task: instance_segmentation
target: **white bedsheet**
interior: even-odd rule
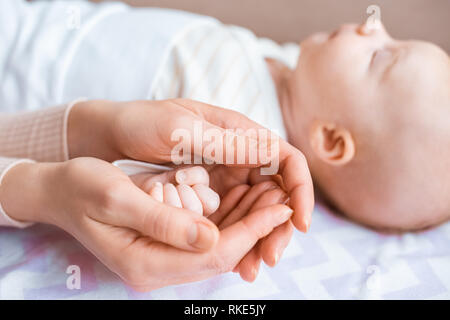
[[[243,282],[238,275],[231,273],[200,282],[164,288],[147,293],[137,293],[126,286],[86,250],[67,234],[50,226],[35,226],[25,230],[0,229],[0,299],[192,299],[400,299],[450,299],[450,222],[429,231],[399,235],[386,235],[369,230],[330,213],[325,207],[317,206],[314,213],[312,227],[308,234],[295,233],[279,264],[273,269],[263,266],[256,281],[251,284]],[[66,286],[68,265],[78,265],[81,270],[81,290],[69,290]]]

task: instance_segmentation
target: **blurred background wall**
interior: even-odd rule
[[[269,37],[279,42],[290,41],[299,41],[311,33],[322,30],[331,30],[344,22],[361,22],[367,20],[366,8],[371,4],[375,4],[381,7],[381,18],[390,33],[395,37],[403,39],[420,39],[435,42],[450,53],[450,0],[124,0],[123,2],[136,6],[153,6],[179,9],[214,16],[227,23],[240,25],[249,28],[259,35]],[[92,0],[98,2],[104,0]]]

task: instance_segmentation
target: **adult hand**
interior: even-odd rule
[[[228,193],[218,211],[209,218],[218,225],[220,230],[229,226],[245,216],[246,212],[251,212],[277,204],[285,204],[288,199],[287,195],[278,185],[271,181],[265,181],[252,186],[244,185],[237,186]],[[261,258],[266,259],[270,251],[267,247],[268,242],[266,237],[258,241],[258,242],[251,251],[247,253],[233,270],[235,272],[239,272],[242,278],[247,281],[251,282],[255,280],[259,269]],[[292,234],[293,228],[289,220],[276,228],[268,237],[277,236],[286,241],[281,243],[283,250],[289,241]],[[272,238],[279,244],[280,239],[276,238]]]
[[[178,183],[177,172],[187,172],[185,183],[190,184],[202,183],[206,185],[214,185],[222,197],[221,207],[208,217],[221,229],[237,221],[250,211],[276,204],[286,204],[289,199],[286,193],[273,181],[265,179],[259,176],[247,177],[250,171],[246,169],[229,168],[222,166],[209,166],[209,175],[198,170],[189,170],[185,167],[157,175],[144,173],[132,176],[132,181],[143,190],[150,194],[155,182],[170,183]],[[270,266],[274,266],[281,256],[293,233],[293,227],[291,221],[287,221],[276,228],[270,234],[259,241],[241,260],[235,267],[234,271],[239,272],[243,279],[250,282],[255,280],[262,259]]]
[[[230,271],[260,239],[269,234],[275,227],[286,222],[292,214],[292,210],[284,205],[277,205],[246,212],[222,229],[218,238],[217,227],[207,218],[180,208],[171,207],[171,210],[136,186],[131,179],[111,164],[95,158],[79,158],[62,163],[25,163],[17,165],[7,172],[0,187],[0,200],[6,212],[14,219],[41,222],[53,224],[69,232],[128,284],[137,290],[150,290],[168,285],[182,283],[204,279],[219,273]],[[22,194],[22,199],[16,196]]]
[[[71,157],[84,156],[94,156],[110,161],[122,158],[130,158],[149,162],[166,163],[171,162],[171,152],[177,142],[170,139],[175,129],[185,129],[194,137],[194,123],[199,120],[204,130],[213,128],[226,135],[225,129],[240,129],[261,128],[261,126],[237,112],[185,99],[161,101],[140,101],[121,103],[105,101],[90,101],[77,104],[71,112],[68,127],[69,149]],[[310,225],[314,199],[312,183],[306,160],[301,152],[280,138],[278,159],[280,164],[279,175],[281,184],[290,198],[289,205],[294,211],[292,222],[297,229],[306,232]],[[246,164],[239,166],[229,166],[219,165],[205,166],[210,173],[212,188],[222,195],[238,184],[252,184],[272,178],[265,176],[261,176],[259,168]],[[280,258],[292,235],[292,223],[286,223],[275,230],[258,245],[264,250],[258,250],[261,257],[270,266],[275,265]],[[193,150],[202,156],[205,145],[202,143],[200,150]],[[224,159],[227,155],[228,149],[224,148]],[[259,263],[253,259],[255,269]],[[258,149],[258,144],[249,146]],[[257,162],[256,167],[263,164]]]

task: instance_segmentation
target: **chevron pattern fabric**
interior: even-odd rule
[[[450,223],[420,233],[390,234],[378,233],[355,224],[331,212],[325,207],[318,205],[315,210],[311,230],[307,235],[295,232],[292,240],[275,269],[263,266],[256,281],[250,284],[243,282],[238,275],[230,273],[199,282],[163,288],[147,293],[137,293],[125,285],[75,240],[65,233],[51,226],[34,226],[25,230],[0,228],[0,299],[450,299]],[[81,271],[81,289],[68,289],[65,282],[69,276],[66,272],[68,265],[78,265]]]

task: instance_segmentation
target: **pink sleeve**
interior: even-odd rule
[[[69,113],[72,107],[81,100],[77,100],[71,103],[63,105],[30,112],[25,112],[10,114],[0,114],[0,184],[7,171],[19,163],[40,161],[41,162],[55,162],[68,160],[67,131],[67,122]],[[31,223],[21,222],[11,219],[3,209],[0,202],[0,226],[10,226],[22,228],[31,225]]]

